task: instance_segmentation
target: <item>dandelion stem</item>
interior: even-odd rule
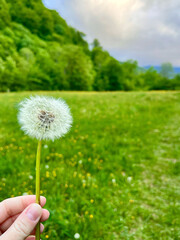
[[[38,142],[37,152],[36,159],[36,203],[39,204],[40,204],[40,164],[41,150],[42,142],[40,139]],[[40,222],[39,222],[36,227],[36,238],[34,239],[39,240],[40,240]]]

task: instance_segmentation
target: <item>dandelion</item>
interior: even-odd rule
[[[74,237],[75,239],[79,239],[80,238],[80,234],[79,233],[75,233]]]
[[[116,179],[112,179],[112,183],[116,183]]]
[[[19,104],[19,110],[18,119],[22,130],[29,136],[38,140],[37,154],[36,159],[36,203],[40,204],[40,160],[42,144],[42,140],[51,140],[53,141],[65,135],[70,129],[72,122],[72,117],[68,106],[63,99],[56,99],[51,97],[41,96],[34,96],[36,97],[31,96],[30,98],[27,98]],[[37,224],[36,231],[36,240],[40,240],[40,223]],[[46,171],[46,177],[49,178],[49,173],[50,172]],[[47,145],[44,145],[44,149],[48,147]],[[49,168],[47,164],[45,169]]]
[[[132,177],[128,177],[127,180],[129,182],[133,181],[132,180]]]
[[[28,135],[39,140],[47,139],[48,140],[53,140],[61,137],[65,135],[69,130],[71,126],[72,122],[72,117],[68,105],[61,99],[55,99],[51,97],[44,97],[37,96],[33,97],[27,98],[19,104],[20,108],[18,118],[22,130]]]
[[[122,176],[125,176],[127,174],[125,172],[121,172]]]

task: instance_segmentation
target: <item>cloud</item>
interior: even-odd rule
[[[154,64],[154,65],[169,61],[175,65],[180,67],[180,49],[179,45],[180,33],[180,17],[179,13],[180,5],[180,0],[99,0],[50,0],[46,0],[45,3],[48,7],[57,9],[62,16],[66,19],[68,23],[87,34],[87,40],[91,43],[94,38],[98,38],[105,49],[109,50],[111,54],[120,60],[133,59],[138,60],[141,65]]]

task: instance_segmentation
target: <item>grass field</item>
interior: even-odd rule
[[[44,142],[43,146],[41,174],[41,192],[47,199],[47,207],[51,213],[51,217],[45,225],[45,231],[42,236],[42,240],[49,239],[74,239],[75,233],[80,233],[80,240],[134,240],[176,240],[180,239],[180,189],[179,185],[180,171],[180,92],[156,92],[146,93],[142,92],[132,93],[107,93],[45,92],[37,94],[51,95],[64,98],[71,107],[74,123],[70,133],[63,138],[54,142]],[[25,193],[32,194],[35,190],[35,159],[37,142],[24,135],[17,122],[17,103],[31,93],[5,93],[0,95],[0,201],[6,198],[21,195]]]

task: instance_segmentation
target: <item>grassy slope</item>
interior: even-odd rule
[[[178,201],[180,190],[178,186],[180,165],[179,159],[180,153],[179,145],[180,133],[179,127],[180,119],[179,113],[180,109],[180,93],[176,92],[126,93],[80,93],[53,92],[46,94],[58,97],[63,97],[71,107],[74,118],[74,125],[70,133],[64,138],[58,141],[45,143],[49,147],[43,150],[42,177],[42,192],[47,198],[47,207],[51,212],[51,217],[46,226],[42,239],[73,239],[74,234],[78,232],[83,240],[103,239],[108,240],[120,239],[124,240],[133,239],[173,240],[180,239],[180,232],[178,219],[180,211]],[[1,114],[0,119],[0,200],[8,197],[20,195],[26,192],[30,194],[34,192],[34,173],[36,146],[36,141],[28,138],[19,130],[16,116],[17,112],[16,105],[22,98],[29,95],[29,93],[9,93],[0,95]]]

